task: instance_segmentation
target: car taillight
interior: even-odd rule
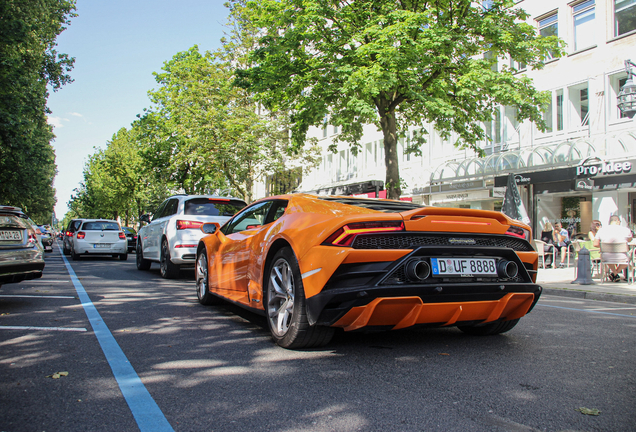
[[[203,222],[196,221],[182,220],[177,220],[176,222],[177,230],[190,229],[200,229],[200,228],[203,224]]]
[[[70,237],[71,235],[72,237],[72,233],[70,231],[66,231],[65,234],[65,235]]]
[[[126,236],[124,232],[122,231],[120,231],[119,234],[119,238],[123,240],[126,239]]]
[[[27,234],[28,238],[27,241],[29,244],[36,243],[37,243],[37,238],[35,230],[31,229],[29,229],[27,230]]]
[[[339,229],[326,239],[323,245],[344,246],[350,246],[357,235],[362,234],[370,234],[395,231],[404,231],[404,226],[403,221],[384,221],[382,222],[361,222],[348,224]]]
[[[85,237],[85,233],[83,232],[78,232],[77,235],[77,239],[84,239]]]
[[[133,235],[133,237],[132,235],[133,239],[137,240],[135,239],[137,239],[137,235]]]
[[[510,226],[506,232],[507,235],[509,235],[520,238],[525,240],[530,241],[530,231],[520,227],[514,226]]]

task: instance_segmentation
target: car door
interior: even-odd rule
[[[210,276],[210,285],[229,290],[247,291],[247,272],[250,261],[250,246],[254,236],[258,234],[265,223],[268,212],[272,204],[271,200],[257,203],[248,207],[239,213],[224,226],[219,234],[220,244],[215,254],[213,266]]]
[[[158,260],[160,247],[157,243],[156,227],[163,216],[164,211],[169,200],[165,200],[158,208],[149,224],[141,229],[143,237],[141,239],[144,258]]]

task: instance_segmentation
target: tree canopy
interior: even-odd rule
[[[48,86],[55,90],[72,80],[68,74],[75,60],[64,54],[60,54],[55,50],[57,37],[67,26],[71,17],[75,16],[75,0],[5,0],[0,3],[0,85],[0,203],[20,206],[36,221],[42,223],[50,221],[55,201],[54,178],[56,174],[55,155],[51,143],[54,136],[46,120],[47,108]]]
[[[321,126],[326,118],[342,130],[338,138],[351,144],[357,151],[364,124],[374,124],[383,131],[388,198],[397,198],[401,195],[397,148],[398,137],[410,126],[420,126],[425,122],[433,123],[440,134],[447,139],[453,132],[458,138],[456,145],[469,147],[480,153],[477,142],[487,138],[479,122],[491,120],[495,107],[502,105],[517,107],[519,120],[529,119],[542,127],[541,104],[547,101],[533,86],[530,80],[508,66],[499,71],[495,66],[497,59],[504,57],[532,68],[541,68],[549,53],[559,55],[562,51],[556,37],[539,38],[533,26],[526,24],[527,14],[510,0],[491,0],[486,8],[471,0],[377,0],[373,1],[337,0],[251,0],[234,2],[231,10],[238,26],[248,25],[259,30],[261,36],[250,57],[251,64],[236,71],[236,84],[255,93],[268,109],[290,112],[293,145],[300,147],[304,144],[309,126]]]

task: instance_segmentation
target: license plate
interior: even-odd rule
[[[22,239],[22,235],[21,231],[15,230],[4,230],[0,231],[0,241],[21,241]]]
[[[94,244],[94,248],[110,248],[111,245],[109,244],[105,244],[99,243],[101,244]]]
[[[431,258],[432,272],[434,276],[473,276],[477,275],[484,276],[497,276],[496,265],[496,260],[492,258]]]

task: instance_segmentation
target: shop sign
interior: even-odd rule
[[[527,185],[531,183],[531,178],[527,176],[521,175],[515,175],[514,178],[517,185]]]
[[[575,185],[574,189],[578,191],[585,191],[590,192],[593,190],[594,186],[594,180],[587,178],[580,178],[575,180]]]
[[[433,206],[436,203],[450,202],[465,201],[471,201],[489,199],[490,195],[489,190],[478,190],[480,191],[460,192],[441,194],[436,194],[430,196],[430,202]]]
[[[598,161],[598,162],[591,164],[584,162],[576,167],[576,177],[593,177],[599,175],[617,175],[630,173],[633,165],[631,161],[618,162],[614,162]]]
[[[455,182],[448,184],[441,184],[441,192],[451,191],[458,190],[481,189],[484,187],[484,180],[475,180],[473,181],[463,181]]]

